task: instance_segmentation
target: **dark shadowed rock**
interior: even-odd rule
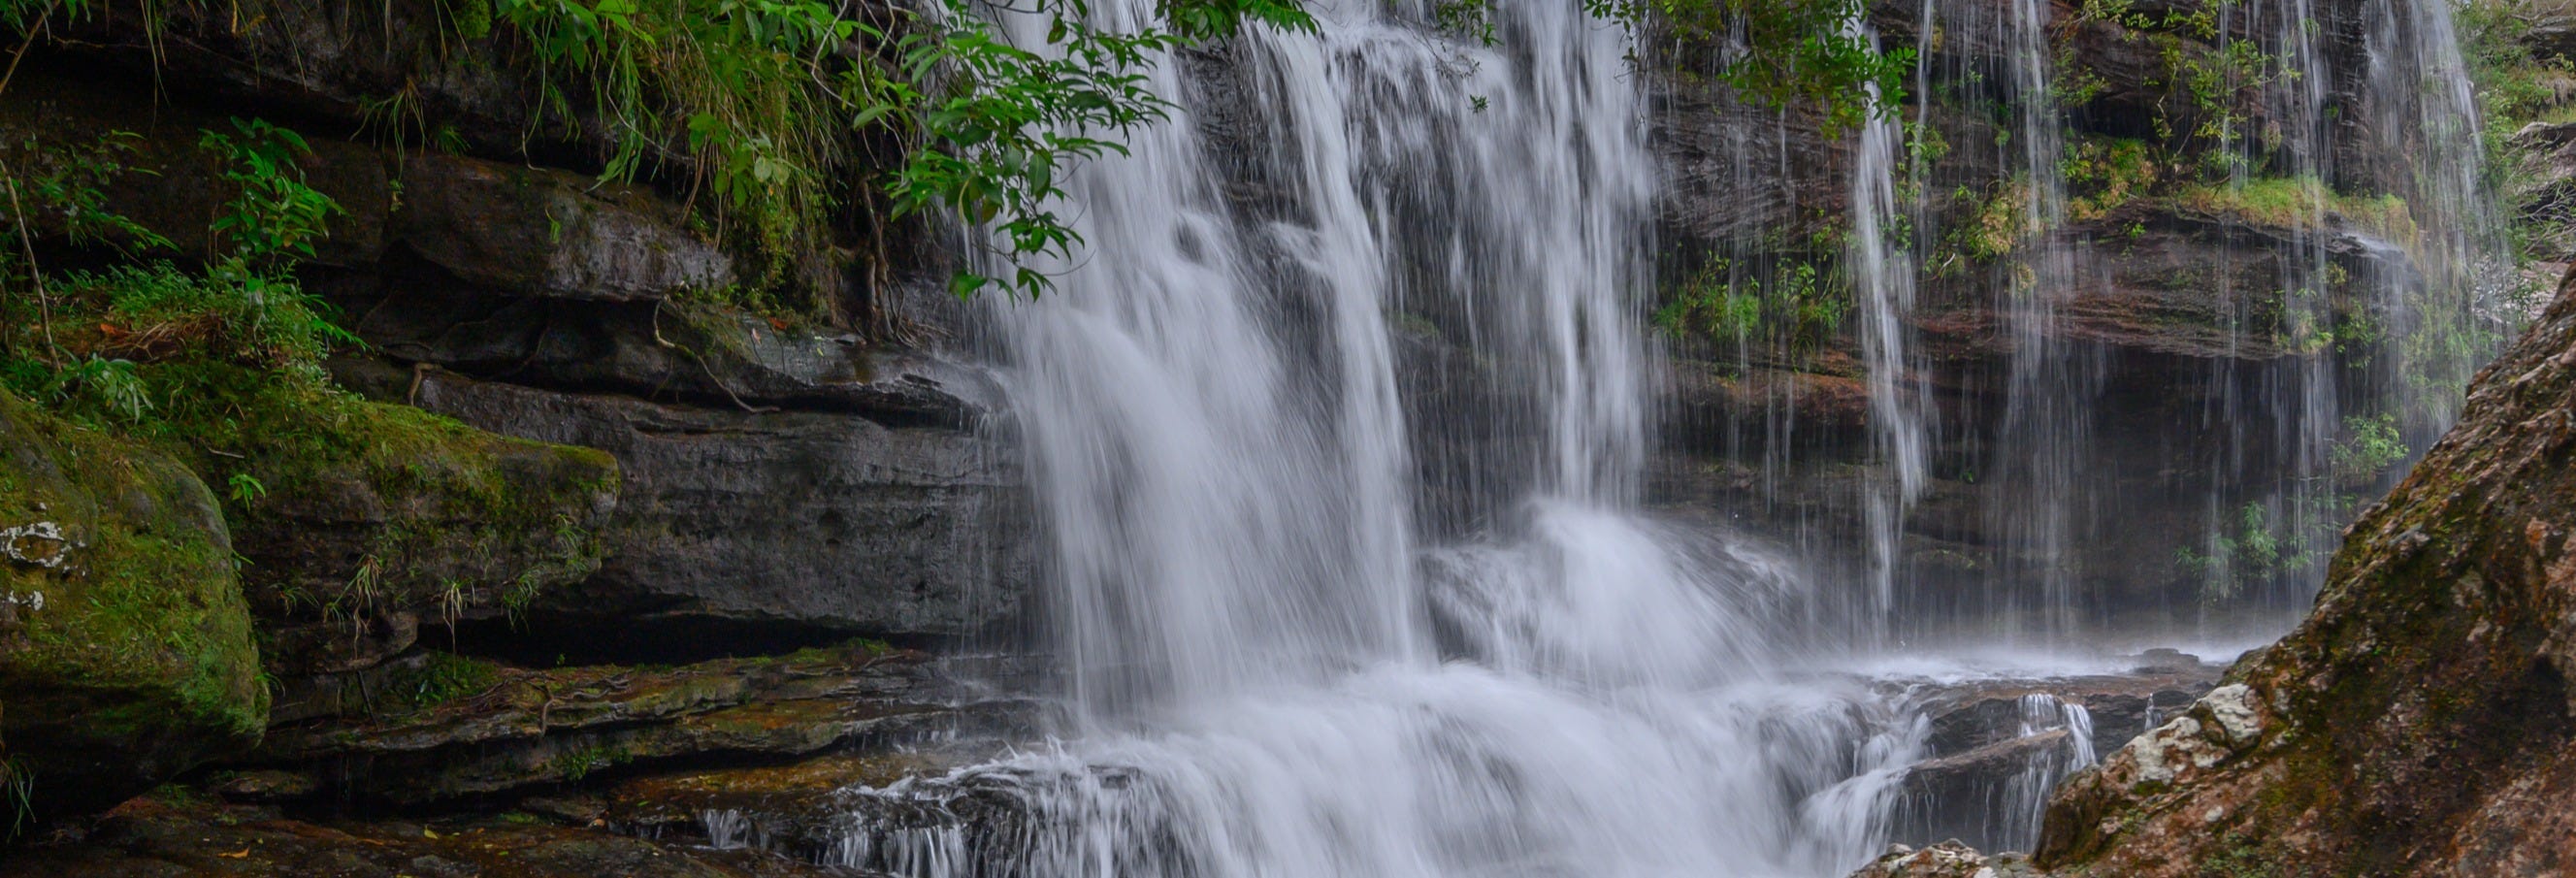
[[[1001,408],[998,389],[977,370],[915,352],[867,345],[855,334],[790,325],[732,311],[684,303],[564,302],[442,281],[432,268],[425,277],[342,291],[341,302],[375,350],[403,361],[432,364],[475,377],[540,387],[613,392],[661,401],[735,410],[771,407],[859,413],[881,422],[966,428]]]
[[[261,488],[229,509],[236,550],[250,562],[242,574],[244,592],[270,631],[262,657],[268,668],[286,674],[362,668],[409,646],[422,622],[498,617],[521,610],[545,592],[587,579],[599,567],[602,539],[619,492],[617,466],[606,452],[493,435],[409,407],[366,401],[338,391],[306,388],[221,366],[201,365],[170,372],[178,390],[218,402],[230,418],[256,426],[203,428],[192,440],[208,450],[194,461],[209,479],[252,479]]]
[[[78,844],[21,848],[0,862],[0,878],[124,878],[322,876],[334,878],[833,878],[850,875],[759,852],[698,850],[590,830],[502,820],[430,823],[328,823],[294,820],[268,809],[224,805],[182,798],[137,799],[111,812]]]
[[[1998,680],[1916,691],[1910,695],[1926,717],[1925,760],[1909,767],[1899,784],[1893,828],[1894,839],[1915,844],[1956,838],[1989,848],[2026,846],[2045,796],[2067,774],[2090,763],[2085,755],[2109,754],[2150,728],[2149,717],[2178,713],[2215,685],[2220,669],[2195,665],[2178,671],[2018,681]],[[2075,707],[2082,708],[2082,722],[2075,722]]]

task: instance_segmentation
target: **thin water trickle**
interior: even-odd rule
[[[1886,638],[1889,617],[1896,610],[1904,524],[1924,492],[1928,477],[1930,435],[1926,421],[1933,411],[1916,348],[1912,318],[1917,296],[1916,267],[1911,247],[1894,239],[1889,226],[1909,218],[1914,205],[1901,203],[1897,185],[1898,176],[1918,173],[1898,166],[1905,152],[1903,119],[1887,105],[1876,83],[1868,87],[1873,116],[1860,133],[1852,176],[1853,247],[1851,257],[1864,312],[1861,351],[1869,379],[1871,427],[1885,471],[1883,488],[1868,499],[1872,589],[1865,616],[1879,640]],[[1874,45],[1878,36],[1858,21],[1850,25]]]

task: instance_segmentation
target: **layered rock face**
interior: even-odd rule
[[[2576,827],[2564,803],[2576,790],[2576,708],[2568,685],[2576,640],[2576,520],[2567,501],[2576,491],[2576,288],[2563,287],[2557,302],[2518,344],[2480,376],[2462,420],[2391,495],[2350,528],[2314,614],[2296,632],[2240,667],[2198,707],[2069,784],[2052,806],[2037,864],[2073,874],[2196,875],[2211,861],[2261,864],[2274,874],[2544,875],[2576,866]]]
[[[1007,626],[1016,616],[1031,581],[1030,529],[1013,454],[977,434],[998,411],[998,395],[981,373],[923,353],[888,349],[846,331],[787,326],[694,302],[737,281],[731,257],[689,226],[682,204],[646,187],[600,183],[583,173],[389,146],[380,148],[316,138],[309,178],[343,206],[308,283],[336,302],[376,360],[413,373],[367,380],[381,370],[353,360],[341,370],[355,386],[507,436],[604,449],[612,454],[581,473],[506,463],[528,485],[591,485],[591,493],[534,516],[517,531],[564,527],[590,537],[552,550],[587,557],[528,591],[558,597],[533,609],[608,627],[639,613],[803,626],[817,636],[963,638]],[[211,168],[191,151],[198,130],[220,119],[152,106],[151,92],[38,67],[13,94],[14,127],[55,142],[80,142],[114,130],[139,133],[132,174],[111,195],[113,208],[178,229],[213,205]],[[264,97],[284,87],[273,54],[300,59],[292,79],[319,96],[372,83],[386,61],[358,48],[372,31],[324,16],[310,46],[288,40],[300,20],[284,11],[264,25],[192,47],[177,64],[235,71]],[[302,540],[295,552],[353,558],[365,554],[313,543],[333,515],[384,516],[363,501],[244,535],[254,559],[271,561],[265,542]],[[502,120],[511,100],[469,89],[453,99]],[[314,568],[313,579],[347,580],[355,563]],[[476,578],[422,570],[424,582]]]
[[[939,337],[938,327],[889,324],[891,279],[929,272],[941,254],[879,240],[878,256],[761,275],[693,209],[687,189],[601,181],[599,120],[550,125],[523,52],[451,31],[447,4],[400,2],[365,8],[283,1],[238,18],[197,3],[64,17],[16,63],[0,105],[0,159],[14,172],[94,147],[125,171],[99,180],[101,205],[168,237],[167,250],[81,240],[55,211],[13,231],[56,272],[168,257],[184,272],[225,244],[208,224],[237,188],[200,137],[253,116],[304,132],[290,174],[338,205],[296,277],[359,339],[305,385],[145,339],[120,350],[170,411],[207,409],[185,435],[137,442],[60,422],[25,400],[0,401],[0,783],[33,801],[30,826],[59,827],[182,775],[239,801],[437,808],[690,763],[765,763],[1028,730],[1037,714],[1028,704],[960,686],[937,660],[890,646],[1016,641],[1036,574],[1034,524],[997,389],[982,370],[892,339]],[[740,300],[791,285],[820,305],[798,319],[754,313]],[[133,815],[135,852],[155,845],[152,826],[208,815],[183,808]],[[307,868],[287,854],[243,873]],[[685,158],[667,157],[662,184],[692,172]]]
[[[1815,113],[1747,105],[1716,80],[1713,52],[1657,46],[1655,138],[1669,168],[1660,249],[1673,354],[1655,498],[1678,509],[1713,509],[1795,545],[1838,548],[1892,541],[1901,618],[2058,629],[2110,619],[2200,625],[2205,608],[2258,609],[2284,621],[2304,598],[2332,528],[2394,476],[2390,466],[2328,466],[2335,444],[2356,442],[2355,422],[2391,418],[2396,446],[2428,443],[2443,423],[2437,387],[2464,383],[2471,358],[2418,357],[2433,337],[2491,337],[2483,316],[2458,329],[2464,306],[2424,296],[2459,259],[2442,240],[2477,218],[2430,220],[2452,209],[2396,156],[2436,154],[2416,127],[2423,98],[2385,83],[2389,63],[2447,36],[2408,20],[2405,4],[2321,3],[2297,15],[2272,6],[2203,18],[2197,3],[2057,4],[2037,23],[2018,22],[2010,3],[1871,4],[1870,21],[1884,46],[1921,52],[1893,173],[1899,208],[1888,233],[1915,303],[1901,325],[1905,362],[1873,367],[1857,334],[1821,328],[1861,325],[1862,295],[1850,263],[1857,134],[1834,135]],[[1873,434],[1872,381],[1921,390],[1912,408],[1926,446],[1926,486],[1889,534],[1873,534],[1871,504],[1886,505],[1895,473]],[[2207,564],[2257,536],[2291,547],[2267,563]],[[1872,562],[1823,550],[1815,562],[1857,578]]]

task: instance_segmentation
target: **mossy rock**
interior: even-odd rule
[[[144,367],[149,384],[175,401],[163,409],[173,446],[192,449],[209,482],[223,486],[238,551],[247,560],[242,585],[271,640],[270,667],[282,673],[362,668],[405,647],[417,625],[507,614],[551,588],[578,582],[597,569],[602,553],[596,535],[614,509],[619,485],[618,465],[606,452],[499,437],[411,407],[366,401],[346,392],[221,363],[175,362]]]
[[[214,494],[193,473],[170,458],[52,417],[26,401],[0,391],[0,752],[13,774],[32,779],[32,800],[41,817],[79,813],[119,802],[211,757],[247,750],[262,737],[268,704],[228,534]]]

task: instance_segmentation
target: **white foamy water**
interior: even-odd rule
[[[1904,767],[1921,758],[1927,725],[1890,689],[1823,672],[1852,632],[1886,631],[1901,524],[1926,479],[1929,411],[1913,364],[1911,252],[1881,229],[1906,211],[1893,181],[1902,131],[1889,119],[1862,131],[1852,190],[1877,446],[1898,477],[1876,496],[1874,582],[1824,585],[1776,551],[1653,522],[1638,512],[1656,349],[1643,328],[1657,176],[1627,34],[1566,2],[1500,2],[1494,47],[1434,32],[1425,2],[1319,1],[1320,35],[1257,33],[1154,74],[1153,87],[1183,104],[1172,122],[1131,133],[1132,156],[1085,167],[1067,187],[1090,252],[1044,301],[990,306],[1052,553],[1049,636],[1062,657],[1076,719],[1065,741],[991,764],[851,793],[851,821],[828,860],[910,876],[1588,876],[1834,876],[1884,848]],[[2033,700],[2023,733],[2066,732],[2071,742],[2013,780],[2004,837],[2030,839],[2047,787],[2093,758],[2083,707]],[[2074,397],[2016,375],[2011,422],[2071,443],[2057,411],[2020,408]],[[1139,27],[1153,16],[1147,0],[1098,0],[1100,24]],[[2035,229],[2062,215],[2062,184],[2031,187]],[[2010,325],[2037,346],[2052,312],[2035,296]],[[2045,6],[2020,2],[2012,31],[2037,41]],[[2055,135],[2035,113],[2026,148],[2053,156]],[[2043,69],[2016,87],[2046,97]],[[2032,462],[2057,478],[2071,456]],[[2040,529],[2063,516],[2016,509]],[[1824,593],[1869,588],[1862,602]]]
[[[1137,876],[1464,876],[1824,875],[1853,865],[1883,845],[1885,800],[1922,731],[1886,697],[1849,681],[1787,683],[1763,670],[1795,645],[1803,581],[1785,559],[1659,526],[1636,515],[1654,351],[1641,325],[1656,175],[1626,33],[1567,4],[1502,3],[1492,48],[1426,29],[1427,9],[1353,0],[1318,7],[1321,35],[1255,35],[1231,48],[1232,93],[1216,93],[1169,64],[1156,86],[1185,100],[1184,114],[1133,139],[1134,157],[1089,167],[1071,187],[1094,254],[1041,303],[997,305],[1017,408],[1057,555],[1056,639],[1067,657],[1083,733],[1045,752],[860,795],[928,808],[874,807],[834,858],[900,873]],[[1478,354],[1479,390],[1429,424],[1408,419],[1390,315],[1401,315]],[[1427,464],[1466,471],[1472,529],[1438,547],[1418,541],[1416,471]],[[1143,20],[1150,3],[1103,3],[1110,22]]]

